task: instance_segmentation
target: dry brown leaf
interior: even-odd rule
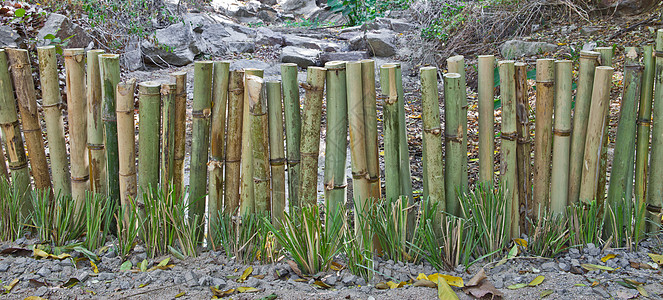
[[[478,273],[474,275],[466,285],[467,287],[478,286],[483,280],[487,278],[486,273],[485,275],[485,270],[483,268],[477,272]]]
[[[286,261],[291,268],[295,273],[296,274],[300,277],[304,277],[302,272],[297,265],[293,260],[290,260]]]
[[[486,298],[496,299],[500,299],[503,295],[503,293],[494,287],[494,285],[487,280],[482,280],[478,286],[467,286],[462,290],[467,294],[473,296],[480,299],[486,296],[491,295]]]
[[[425,279],[420,279],[422,280],[416,280],[418,281],[414,282],[413,286],[418,287],[423,287],[436,288],[437,286],[437,284],[429,280]]]

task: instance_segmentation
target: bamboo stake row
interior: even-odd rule
[[[99,56],[105,52],[102,50],[91,50],[87,52],[87,78],[86,83],[87,89],[87,114],[88,124],[87,132],[89,163],[89,178],[92,192],[106,195],[108,190],[106,156],[105,152],[104,137],[104,129],[101,116],[102,110],[102,89],[99,60]]]
[[[644,216],[647,201],[646,197],[647,187],[647,180],[649,153],[650,127],[651,124],[654,76],[655,71],[653,45],[646,45],[643,49],[643,59],[644,67],[641,92],[637,120],[637,135],[635,165],[635,185],[634,192],[637,205],[641,208],[641,215]],[[647,221],[642,230],[648,232],[651,230],[652,224]]]
[[[520,227],[520,217],[517,209],[519,205],[518,194],[517,154],[516,109],[516,98],[515,91],[516,87],[515,78],[515,62],[507,60],[498,62],[499,67],[501,99],[502,107],[502,127],[500,136],[502,140],[501,172],[503,178],[501,182],[505,187],[505,192],[508,200],[506,212],[506,219],[508,223],[510,238],[516,238],[519,236]]]
[[[87,141],[88,135],[88,115],[86,111],[87,107],[85,58],[86,56],[84,49],[67,49],[63,52],[64,56],[66,79],[66,87],[68,114],[69,134],[71,169],[71,187],[73,199],[78,202],[81,208],[87,191],[92,190],[90,186],[89,154]]]
[[[572,93],[572,61],[566,60],[559,60],[555,62],[555,99],[553,140],[552,161],[550,202],[550,211],[555,214],[563,214],[566,210],[568,199],[569,153],[571,141],[570,135],[571,131]]]
[[[348,117],[348,112],[346,72],[346,62],[328,62],[325,66],[327,70],[326,80],[327,98],[326,96],[327,122],[326,131],[324,173],[325,199],[326,204],[332,211],[336,211],[346,203],[346,180],[345,171],[347,155]]]
[[[210,221],[209,232],[214,235],[213,231],[218,221],[218,213],[222,208],[223,204],[223,200],[225,152],[225,141],[226,115],[228,99],[229,80],[230,72],[229,74],[230,62],[213,62],[212,110],[211,121],[209,163],[209,198],[208,200]]]
[[[529,215],[531,220],[538,220],[538,211],[548,206],[550,189],[550,171],[552,140],[552,119],[553,113],[555,85],[554,78],[554,60],[550,59],[538,59],[536,65],[536,115],[534,149],[533,181],[533,190],[532,203]]]
[[[530,107],[529,103],[528,94],[529,87],[527,81],[527,64],[519,62],[514,64],[515,69],[516,91],[516,130],[518,135],[516,152],[517,164],[518,180],[517,184],[519,197],[518,210],[515,210],[523,221],[527,216],[527,209],[531,202],[532,191],[531,172],[531,153],[530,134],[529,111]],[[526,222],[521,222],[520,227],[522,232],[528,230]]]
[[[647,190],[647,210],[654,211],[663,207],[662,201],[663,197],[663,29],[657,30],[655,60],[655,77],[654,81],[655,91],[653,101],[651,139],[651,150],[649,176],[649,180]]]

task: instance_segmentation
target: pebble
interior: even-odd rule
[[[87,271],[83,271],[83,272],[79,274],[76,278],[77,279],[81,282],[85,282],[89,277],[89,273]]]
[[[42,277],[46,277],[50,275],[51,273],[51,269],[50,271],[47,267],[43,266],[36,272],[36,274]]]
[[[145,252],[145,248],[141,245],[136,245],[134,248],[134,252],[137,253],[141,253]]]
[[[542,269],[546,270],[547,271],[555,271],[556,269],[556,265],[555,263],[551,261],[552,262],[547,262],[541,265]]]
[[[587,254],[591,256],[596,256],[600,255],[600,249],[596,247],[593,243],[588,243],[584,250],[584,252]]]
[[[570,248],[568,252],[568,255],[573,259],[578,259],[580,257],[580,253],[579,249],[575,248]]]
[[[360,277],[356,280],[356,284],[361,286],[365,286],[367,284],[366,280],[362,277]]]
[[[220,288],[224,287],[226,284],[225,280],[224,280],[220,278],[212,278],[212,285],[217,287]]]
[[[562,271],[568,272],[570,269],[570,265],[566,263],[559,263],[558,266]]]
[[[8,263],[0,263],[0,272],[7,272],[9,270],[10,266]]]
[[[212,282],[212,278],[210,276],[204,275],[206,276],[202,276],[198,281],[198,284],[201,286],[209,286]]]
[[[193,287],[198,285],[198,282],[197,277],[193,271],[189,271],[184,273],[184,282],[187,287]]]
[[[126,290],[132,288],[132,285],[130,281],[121,281],[120,284],[120,289],[122,290]]]
[[[595,293],[604,298],[611,298],[609,294],[605,289],[601,288],[593,288],[594,293]]]
[[[571,259],[571,265],[577,267],[581,266],[580,265],[580,263],[578,259]]]
[[[332,285],[336,285],[337,281],[337,276],[336,276],[333,275],[329,277],[325,280],[327,284]]]
[[[114,249],[109,249],[104,255],[105,258],[113,258],[117,256],[117,254]]]
[[[342,280],[343,283],[347,285],[352,285],[355,281],[357,278],[357,276],[351,274],[347,274],[349,275],[344,276]]]
[[[48,288],[44,286],[40,286],[35,292],[35,296],[39,297],[43,297],[48,291]]]
[[[260,281],[257,278],[253,277],[249,277],[244,284],[245,284],[250,287],[258,287],[260,285]]]

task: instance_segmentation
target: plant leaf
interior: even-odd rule
[[[437,286],[437,284],[429,280],[425,279],[421,279],[414,282],[413,286],[418,287],[423,287],[436,288]]]
[[[514,238],[514,242],[518,245],[524,248],[527,248],[528,244],[529,243],[525,240],[520,238],[516,238],[515,240]]]
[[[648,253],[648,256],[656,263],[660,265],[663,265],[663,255]]]
[[[170,257],[168,257],[164,259],[158,263],[157,267],[163,267],[167,266],[169,261],[170,261]]]
[[[98,274],[99,272],[97,265],[91,260],[90,261],[90,262],[92,269],[95,274]]]
[[[506,256],[496,264],[496,267],[502,265],[508,261],[506,260],[508,260],[517,256],[518,252],[518,244],[514,245]]]
[[[610,271],[609,272],[616,270],[615,269],[610,267],[597,265],[593,264],[581,264],[581,268],[582,267],[589,271],[600,270]]]
[[[51,40],[55,39],[55,35],[51,34],[46,34],[48,35],[44,36],[44,39],[48,39]]]
[[[261,290],[253,287],[238,287],[237,290],[240,293],[253,293],[258,292]]]
[[[22,8],[18,8],[20,9],[15,10],[14,15],[16,17],[21,18],[25,16],[26,12],[26,10]]]
[[[440,277],[444,278],[449,285],[451,286],[460,287],[460,288],[464,287],[464,283],[462,278],[460,277],[442,274],[440,274]]]
[[[513,290],[523,288],[529,285],[524,283],[518,283],[520,284],[516,284],[508,286],[507,288]]]
[[[133,266],[131,261],[128,260],[123,263],[122,263],[120,267],[120,271],[126,271],[130,270]]]
[[[184,260],[185,258],[183,254],[173,247],[169,245],[168,248],[170,253],[177,258],[181,260]]]
[[[245,269],[243,273],[237,281],[240,282],[244,282],[250,276],[253,271],[253,268],[249,266],[249,267]]]
[[[644,288],[642,285],[638,285],[637,284],[636,289],[643,297],[647,298],[649,297],[648,293]]]
[[[616,255],[614,254],[609,254],[605,255],[605,256],[601,258],[601,261],[605,263],[606,262],[611,259],[616,257]]]
[[[14,278],[9,284],[4,286],[5,290],[5,293],[9,293],[19,281],[19,278]]]
[[[454,300],[459,299],[457,295],[443,278],[438,278],[437,284],[438,288],[438,298],[441,300]]]
[[[419,273],[417,277],[416,276],[416,280],[428,280],[428,277],[423,273]]]
[[[555,291],[548,289],[547,290],[543,290],[540,295],[540,298],[544,298],[550,295]]]
[[[63,286],[61,287],[70,288],[74,286],[80,282],[77,278],[70,278],[68,281],[61,285]]]
[[[331,286],[325,283],[320,280],[316,280],[314,283],[314,285],[316,285],[324,289],[328,289],[332,287]]]
[[[148,262],[145,258],[139,265],[139,267],[141,271],[141,272],[145,272],[147,270]]]
[[[176,294],[174,298],[179,298],[185,295],[186,295],[186,291],[183,291],[181,292],[177,294]]]
[[[543,282],[545,278],[543,275],[539,275],[528,284],[528,286],[532,287],[537,286]]]

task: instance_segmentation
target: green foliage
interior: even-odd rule
[[[456,4],[443,3],[439,12],[438,13],[438,17],[434,19],[425,27],[421,28],[421,36],[424,38],[434,40],[436,39],[444,42],[448,40],[449,34],[467,21],[467,15],[463,13],[465,6]]]
[[[217,236],[212,236],[211,242],[214,248],[220,247],[228,257],[234,257],[239,261],[245,263],[252,263],[257,260],[266,261],[273,259],[274,237],[266,224],[269,223],[268,219],[268,215],[254,214],[250,214],[243,216],[231,216],[219,210],[216,224],[212,224]]]
[[[176,230],[169,217],[169,213],[177,208],[176,202],[181,202],[181,199],[174,199],[172,190],[165,190],[160,187],[150,187],[148,191],[143,191],[142,200],[144,204],[144,215],[141,233],[141,237],[145,245],[146,251],[150,257],[154,257],[168,253],[168,247],[173,245],[176,233]]]
[[[363,278],[367,281],[373,278],[374,272],[373,247],[371,230],[367,218],[363,217],[365,213],[360,204],[360,201],[354,201],[354,211],[358,218],[356,218],[358,224],[356,224],[355,229],[348,227],[345,229],[343,239],[343,250],[345,253],[348,261],[347,266],[350,272]]]
[[[408,262],[412,260],[406,238],[407,232],[407,218],[408,210],[407,203],[401,198],[396,199],[384,199],[377,203],[366,208],[366,213],[359,218],[367,218],[367,222],[381,246],[383,258],[398,261]]]
[[[327,0],[327,4],[330,8],[330,11],[334,13],[339,13],[346,17],[348,21],[346,25],[351,26],[360,25],[368,21],[374,20],[377,17],[382,16],[384,11],[382,9],[386,8],[383,4],[379,4],[378,0]],[[399,0],[399,2],[403,2],[406,0]]]
[[[136,244],[140,228],[142,228],[142,223],[140,220],[137,206],[134,199],[128,199],[129,203],[128,207],[122,206],[119,207],[119,214],[115,215],[118,239],[117,252],[120,257],[126,258]]]
[[[321,23],[317,17],[314,19],[304,19],[292,21],[290,20],[286,20],[283,24],[283,26],[287,27],[302,28],[318,28],[328,26],[332,26],[337,25],[332,21],[322,22]]]
[[[612,237],[612,241],[617,248],[625,247],[630,250],[634,245],[637,250],[639,242],[643,237],[641,234],[641,228],[643,228],[645,220],[645,216],[644,212],[646,203],[640,205],[636,204],[634,200],[630,199],[623,199],[614,203],[607,203],[607,209],[605,226],[606,236]]]
[[[198,253],[198,246],[200,245],[203,234],[203,226],[199,220],[199,216],[196,216],[191,220],[185,212],[190,211],[190,203],[185,203],[183,196],[182,199],[175,199],[170,206],[166,205],[161,206],[164,211],[162,212],[168,219],[170,227],[175,229],[176,240],[183,254],[190,257],[196,257]],[[167,198],[174,198],[174,187],[172,184],[169,189]],[[170,232],[166,230],[161,234],[170,234]]]
[[[598,245],[602,236],[604,225],[604,218],[601,217],[601,208],[595,200],[587,204],[582,202],[571,205],[567,209],[567,215],[569,219],[571,229],[573,233],[573,237],[571,240],[571,245],[586,245],[590,243]]]
[[[534,229],[533,232],[529,238],[527,246],[527,251],[533,255],[545,257],[553,257],[560,252],[565,249],[567,244],[573,239],[575,232],[569,229],[569,220],[561,215],[554,215],[539,211],[540,219],[537,221],[528,220]]]
[[[497,254],[507,247],[509,243],[509,224],[510,220],[507,220],[506,215],[508,200],[505,196],[503,185],[493,186],[495,185],[480,182],[472,193],[460,195],[460,202],[462,210],[465,217],[470,224],[469,229],[465,234],[475,237],[478,244],[474,252],[478,256],[486,256],[491,258],[495,258]]]
[[[12,241],[18,239],[26,232],[25,227],[28,221],[28,216],[23,215],[22,211],[23,201],[19,190],[5,178],[0,178],[0,240],[5,241]]]
[[[64,245],[68,242],[80,238],[85,232],[85,215],[79,211],[83,208],[78,208],[75,201],[69,196],[64,196],[60,194],[53,196],[50,189],[33,191],[31,198],[34,210],[32,217],[32,224],[36,228],[39,239],[43,242],[50,242],[58,246]]]
[[[84,212],[86,219],[85,227],[86,229],[86,237],[84,245],[88,249],[96,249],[103,245],[107,234],[109,234],[113,215],[116,209],[116,205],[108,198],[99,194],[95,194],[88,192],[86,195]]]

